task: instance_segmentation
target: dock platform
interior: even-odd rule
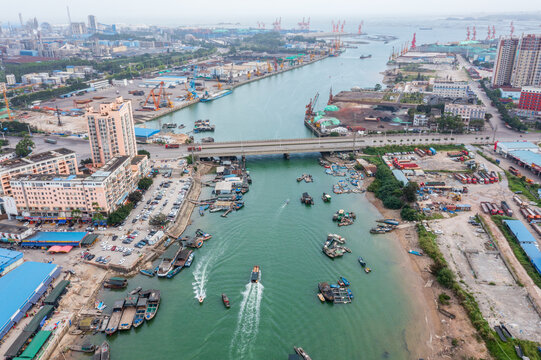
[[[334,300],[333,303],[336,304],[344,304],[351,303],[351,298],[350,298],[346,288],[333,288],[332,291],[334,296]]]

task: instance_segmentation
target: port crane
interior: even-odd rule
[[[198,96],[195,89],[195,81],[197,77],[198,66],[196,64],[193,69],[193,74],[192,78],[189,83],[189,88],[186,82],[185,85],[187,93],[187,100],[190,101],[195,99],[199,97]],[[232,75],[230,73],[230,79]]]
[[[173,105],[166,92],[164,86],[164,82],[162,81],[152,89],[150,91],[144,103],[145,108],[149,102],[149,101],[152,96],[152,102],[154,105],[154,109],[155,111],[159,110],[163,105],[172,109]]]
[[[363,22],[362,20],[358,27],[358,35],[361,35],[362,33],[362,28],[364,24],[364,20]]]
[[[310,104],[306,105],[306,110],[305,115],[309,117],[312,117],[314,114],[314,110],[318,100],[319,96],[319,92],[316,92],[314,98],[311,98],[309,103]]]
[[[273,27],[273,31],[275,31],[280,32],[281,30],[281,18],[282,17],[278,18],[272,23]]]
[[[299,26],[301,31],[309,31],[310,23],[310,16],[306,22],[304,17],[303,17],[302,21],[298,23]]]

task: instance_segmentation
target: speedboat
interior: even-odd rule
[[[365,267],[366,265],[366,263],[363,258],[359,256],[358,259],[358,261],[362,267]]]
[[[317,295],[321,302],[325,302],[326,301],[322,293],[318,293]]]
[[[255,265],[257,266],[254,266],[251,275],[251,282],[254,283],[258,283],[260,279],[261,274],[259,266]]]
[[[199,303],[202,304],[204,300],[204,297],[203,296],[199,296],[198,299]]]
[[[230,303],[228,298],[226,294],[222,294],[222,300],[226,308],[230,308]]]
[[[371,272],[371,269],[368,267],[367,267],[364,269],[367,274]]]

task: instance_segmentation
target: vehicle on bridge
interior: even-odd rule
[[[201,151],[202,149],[202,147],[200,146],[191,146],[187,148],[187,151]]]
[[[174,148],[178,148],[181,146],[178,144],[166,144],[165,147],[167,149]]]

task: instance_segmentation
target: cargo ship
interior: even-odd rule
[[[201,97],[200,101],[203,102],[209,102],[223,97],[228,95],[232,93],[234,91],[231,89],[225,89],[213,94],[208,94],[207,92]]]
[[[260,269],[258,265],[254,266],[252,271],[251,274],[251,278],[250,278],[252,283],[258,283],[260,279],[261,275]]]

